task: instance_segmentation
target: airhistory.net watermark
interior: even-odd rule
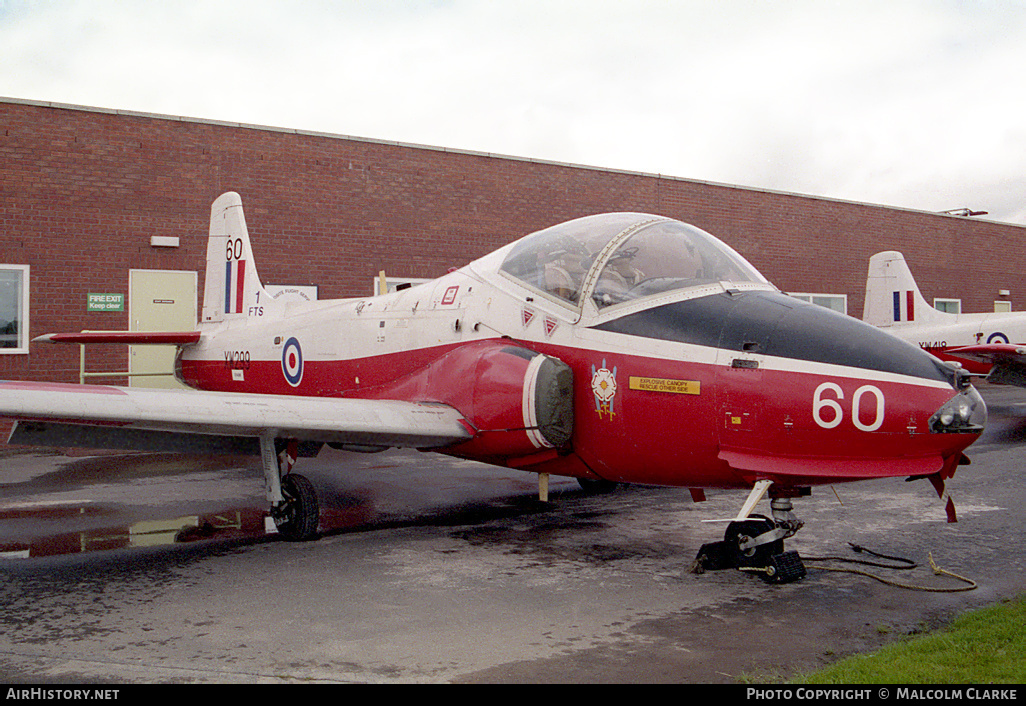
[[[11,687],[6,690],[5,700],[117,700],[120,689],[78,689],[33,687],[29,688],[17,688]]]

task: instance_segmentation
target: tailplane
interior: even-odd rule
[[[273,305],[273,299],[263,288],[256,269],[240,196],[234,192],[228,192],[217,198],[212,204],[201,324],[215,323],[236,317],[264,316]]]
[[[955,315],[940,311],[928,304],[922,295],[902,254],[895,251],[885,251],[872,256],[869,262],[863,320],[867,323],[879,327],[899,326],[903,324],[937,322]]]

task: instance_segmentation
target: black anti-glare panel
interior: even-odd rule
[[[940,362],[917,347],[852,317],[778,293],[759,291],[742,293],[720,294],[658,306],[598,325],[596,329],[629,335],[719,348],[725,350],[760,354],[882,371],[941,381],[950,381],[951,375]]]

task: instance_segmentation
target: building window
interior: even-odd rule
[[[935,298],[933,301],[934,308],[945,313],[957,314],[961,314],[961,300],[957,299]]]
[[[29,296],[29,265],[0,265],[0,354],[28,354],[29,314],[28,308]]]
[[[1010,301],[1002,300],[995,300],[994,303],[994,311],[998,313],[1008,313],[1012,311],[1012,304]]]
[[[847,295],[841,294],[805,293],[789,293],[792,297],[845,314],[847,314]]]

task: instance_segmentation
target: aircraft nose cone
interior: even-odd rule
[[[785,309],[766,329],[765,352],[770,355],[835,366],[845,366],[863,387],[864,396],[856,401],[857,390],[850,390],[846,401],[856,427],[865,430],[874,426],[871,422],[884,419],[886,415],[903,420],[898,426],[908,429],[908,435],[926,434],[933,439],[912,443],[909,448],[922,444],[938,451],[946,458],[961,458],[961,452],[976,440],[986,424],[987,414],[986,404],[964,370],[941,361],[918,347],[857,319],[810,304],[792,305],[784,294],[752,300],[748,316],[750,321],[764,319],[766,312]],[[877,402],[879,413],[874,416],[872,402]],[[866,417],[859,419],[860,410]],[[892,433],[899,430],[890,426]]]
[[[987,408],[984,400],[976,388],[970,384],[962,384],[961,380],[969,378],[958,371],[956,375],[956,385],[960,391],[932,414],[928,423],[932,433],[981,433],[986,425],[987,419]]]

